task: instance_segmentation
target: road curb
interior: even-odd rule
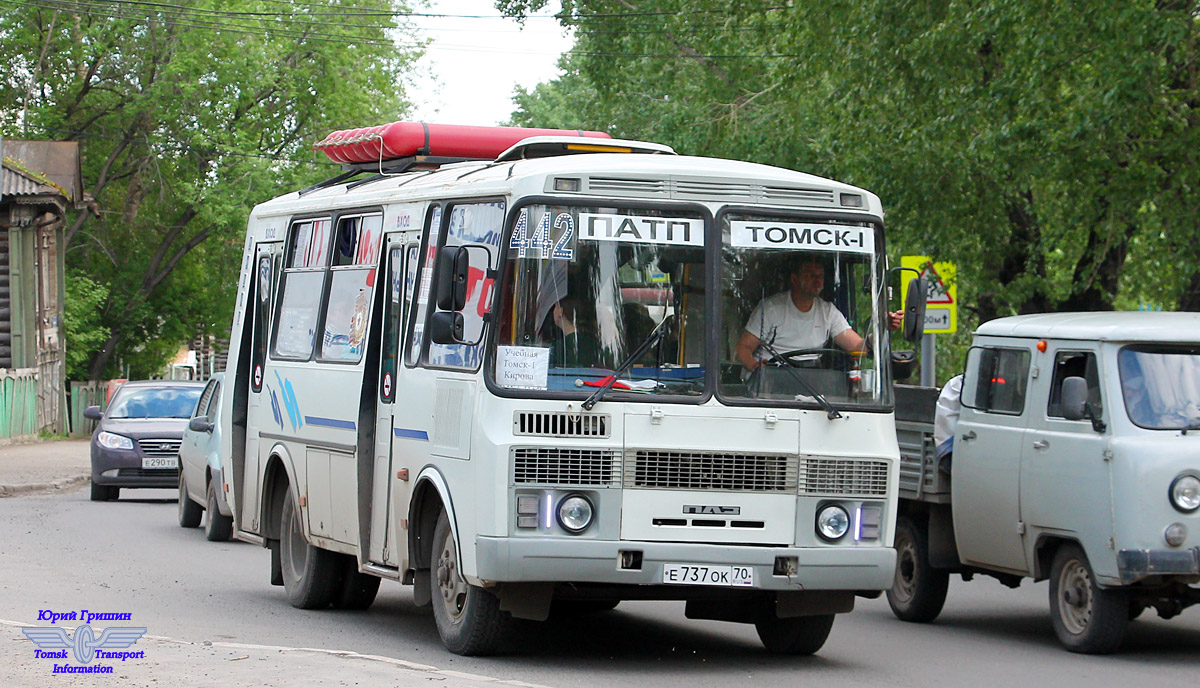
[[[90,475],[78,475],[50,482],[28,483],[10,485],[6,484],[0,484],[0,498],[9,497],[30,493],[60,490],[90,481]]]

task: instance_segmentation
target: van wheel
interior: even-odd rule
[[[1130,600],[1125,590],[1099,588],[1086,556],[1078,545],[1071,544],[1062,546],[1055,554],[1051,570],[1049,602],[1053,627],[1060,641],[1069,651],[1090,654],[1105,654],[1114,652],[1120,646],[1129,623],[1130,613]]]
[[[900,517],[897,521],[897,527],[894,546],[897,551],[896,569],[892,586],[886,593],[889,604],[895,616],[901,620],[924,623],[934,620],[942,611],[948,591],[949,574],[948,570],[932,568],[928,558],[927,534],[908,517]]]
[[[216,488],[210,479],[206,492],[206,502],[207,522],[205,528],[205,534],[208,541],[228,541],[232,535],[232,518],[221,514],[218,506]]]
[[[432,558],[433,569],[430,578],[433,611],[439,634],[445,647],[453,653],[466,656],[490,655],[495,652],[511,617],[500,609],[499,599],[489,591],[466,582],[461,574],[459,557],[447,514],[443,511],[439,516],[434,532]]]
[[[290,603],[295,607],[303,609],[322,609],[331,605],[337,584],[341,578],[340,561],[335,553],[308,544],[303,535],[298,510],[289,488],[282,505],[280,555],[284,586]]]
[[[341,555],[343,562],[343,576],[333,600],[333,607],[337,609],[352,610],[366,610],[372,605],[377,595],[381,580],[379,577],[359,572],[357,558],[349,555]]]
[[[834,623],[835,615],[830,614],[782,619],[774,618],[757,622],[755,626],[760,639],[767,650],[773,654],[810,655],[815,653],[823,647]]]
[[[194,528],[200,525],[203,511],[199,504],[192,501],[188,494],[184,477],[181,469],[179,477],[178,489],[179,493],[178,498],[178,522],[181,527],[188,528]]]

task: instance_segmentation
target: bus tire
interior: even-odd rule
[[[460,573],[460,561],[447,513],[441,511],[434,532],[430,583],[434,616],[439,634],[445,647],[453,653],[466,656],[483,656],[495,653],[506,628],[509,616],[500,610],[499,599],[487,590],[467,583]]]
[[[294,607],[305,609],[322,609],[328,607],[333,600],[341,574],[338,558],[335,553],[310,545],[304,538],[299,513],[289,488],[282,504],[280,554],[284,585],[289,601]]]
[[[188,528],[194,528],[199,526],[201,522],[203,514],[202,508],[189,497],[182,469],[179,476],[178,491],[178,522],[181,527]]]
[[[775,654],[800,655],[812,655],[821,649],[825,643],[831,630],[835,618],[834,614],[821,615],[786,618],[787,619],[773,618],[757,622],[755,627],[761,641],[768,652]]]
[[[228,541],[232,535],[232,518],[221,514],[218,505],[216,487],[210,479],[206,492],[206,503],[207,521],[205,527],[206,540],[217,542]]]
[[[927,535],[910,517],[903,516],[898,519],[894,545],[897,552],[896,569],[892,587],[886,591],[888,602],[895,616],[904,621],[923,623],[933,621],[942,611],[948,591],[949,573],[946,569],[935,569],[929,564]]]
[[[334,609],[351,610],[366,610],[372,605],[377,595],[381,580],[379,577],[359,572],[356,557],[348,555],[341,555],[344,562],[343,576],[333,600]]]
[[[1130,601],[1126,590],[1099,588],[1086,556],[1077,544],[1065,544],[1055,553],[1050,576],[1050,607],[1052,623],[1057,636],[1066,649],[1072,652],[1091,654],[1107,654],[1116,651],[1122,642],[1129,623]]]

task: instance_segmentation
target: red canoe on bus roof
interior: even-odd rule
[[[428,124],[416,122],[394,122],[389,124],[372,127],[335,131],[314,145],[314,149],[322,150],[332,161],[345,164],[373,162],[422,155],[490,160],[524,139],[536,136],[577,136],[593,138],[612,138],[608,133],[596,131]]]

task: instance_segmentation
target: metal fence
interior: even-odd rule
[[[0,443],[33,439],[37,436],[40,430],[38,416],[38,393],[37,370],[31,369],[0,369]]]

